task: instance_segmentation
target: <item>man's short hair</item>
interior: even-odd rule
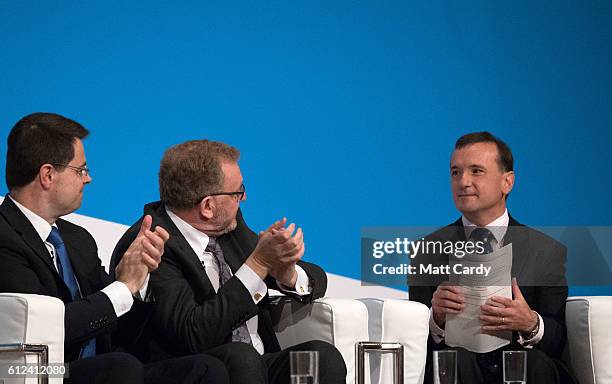
[[[77,122],[58,114],[38,112],[25,116],[16,123],[9,134],[7,141],[6,181],[9,191],[22,187],[34,180],[43,164],[66,164],[74,158],[74,144],[77,139],[84,139],[90,132]]]
[[[481,132],[477,132],[465,134],[458,139],[455,144],[455,150],[460,149],[472,144],[490,142],[496,145],[498,152],[498,156],[497,161],[501,171],[506,172],[513,171],[513,166],[514,162],[512,153],[509,147],[506,143],[489,132],[485,131]]]
[[[224,143],[206,140],[194,140],[173,146],[166,151],[161,161],[159,173],[159,182],[160,198],[167,206],[177,209],[187,209],[195,207],[204,197],[210,194],[219,192],[223,185],[224,176],[221,166],[222,161],[237,162],[241,153],[235,148]]]

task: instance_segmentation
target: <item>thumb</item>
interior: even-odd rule
[[[152,223],[152,217],[149,215],[145,215],[142,221],[141,226],[139,231],[138,236],[144,235],[147,230],[150,230]]]
[[[518,285],[516,278],[512,278],[512,288],[513,296],[515,300],[519,299],[524,300],[522,293]]]

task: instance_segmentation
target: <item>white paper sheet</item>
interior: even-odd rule
[[[445,336],[445,343],[450,346],[461,347],[476,353],[484,353],[492,351],[510,343],[512,335],[511,331],[500,331],[488,333],[483,333],[481,329],[482,324],[479,318],[481,314],[480,306],[493,296],[512,298],[511,281],[512,255],[512,244],[509,244],[491,253],[483,255],[468,255],[462,259],[452,258],[449,264],[452,272],[455,264],[461,264],[461,267],[475,267],[482,266],[491,268],[488,276],[482,275],[472,275],[450,274],[450,281],[451,285],[461,286],[465,297],[466,307],[459,315],[446,315]]]

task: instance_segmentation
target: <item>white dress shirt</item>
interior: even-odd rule
[[[490,230],[494,237],[495,238],[490,241],[493,251],[500,249],[509,224],[509,216],[507,208],[502,215],[484,227]],[[519,334],[519,338],[518,342],[522,345],[529,348],[536,344],[542,339],[544,332],[544,323],[542,318],[536,311],[539,321],[539,329],[536,335],[530,339],[524,339],[520,331]],[[444,329],[438,326],[434,320],[432,309],[430,309],[430,318],[429,325],[432,338],[436,343],[440,343],[444,338]],[[466,238],[470,239],[471,232],[478,227],[469,221],[465,216],[462,216],[462,222],[464,227]]]
[[[219,269],[212,253],[205,251],[209,241],[209,236],[193,227],[170,210],[166,208],[167,213],[180,232],[187,241],[197,256],[204,267],[207,275],[216,292],[219,288]],[[267,293],[267,285],[248,265],[244,264],[236,271],[235,275],[242,283],[249,292],[255,304],[262,300]],[[294,293],[302,296],[310,294],[311,288],[308,276],[300,266],[296,265],[297,279],[295,289],[285,287],[277,281],[277,283],[284,291]],[[246,321],[246,323],[253,346],[260,354],[264,354],[264,347],[262,339],[257,333],[258,327],[258,316],[256,315]]]
[[[112,304],[117,317],[119,317],[129,311],[133,304],[133,298],[131,292],[125,284],[116,280],[101,290],[109,299]],[[55,247],[47,239],[53,227],[45,220],[15,200],[9,194],[9,197],[30,222],[45,245],[50,255],[57,271],[57,260]],[[143,286],[145,292],[141,289],[141,297],[144,297],[147,288],[148,276],[147,280]],[[75,277],[78,285],[78,276]],[[54,222],[53,226],[57,227]]]

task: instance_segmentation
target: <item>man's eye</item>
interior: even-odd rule
[[[481,174],[485,172],[481,169],[473,169],[472,172],[474,174]]]
[[[459,174],[460,173],[456,170],[451,170],[451,176],[455,176]]]

